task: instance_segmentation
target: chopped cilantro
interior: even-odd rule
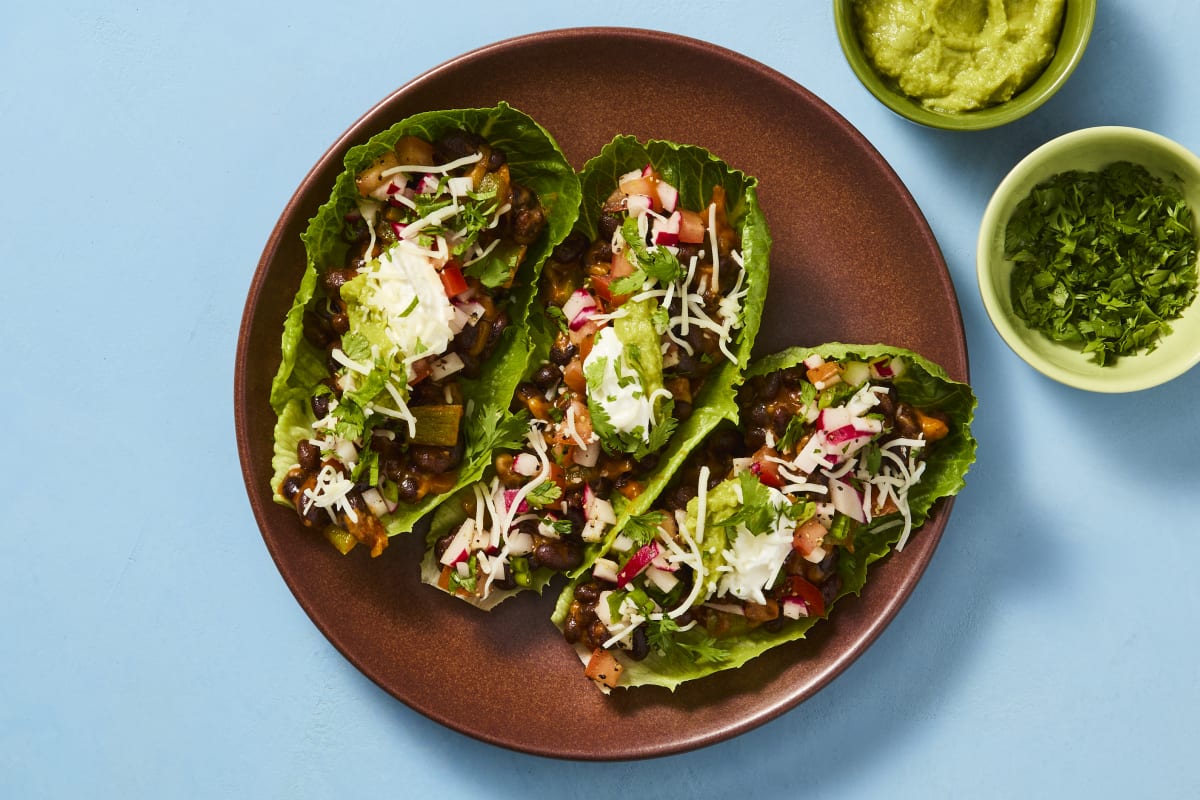
[[[1197,242],[1192,227],[1192,212],[1180,190],[1150,174],[1144,167],[1128,162],[1115,162],[1096,172],[1066,171],[1038,185],[1015,209],[1005,229],[1004,255],[1015,262],[1011,280],[1013,310],[1028,326],[1054,340],[1073,345],[1099,365],[1112,365],[1120,357],[1154,349],[1161,338],[1172,330],[1167,321],[1178,317],[1195,299],[1197,288]]]
[[[724,520],[712,523],[716,527],[732,527],[742,523],[753,534],[765,533],[771,530],[781,514],[772,502],[770,491],[750,470],[739,472],[737,477],[742,495],[742,503],[734,513]]]
[[[543,507],[557,502],[562,496],[562,488],[552,481],[548,480],[539,484],[529,491],[526,497],[527,502],[534,506]]]
[[[665,512],[659,511],[652,511],[644,514],[634,515],[629,518],[622,529],[623,533],[635,542],[636,546],[643,546],[654,540],[658,532],[658,528],[666,518]]]

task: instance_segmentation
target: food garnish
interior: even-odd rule
[[[538,303],[547,313],[529,324],[536,347],[526,378],[516,388],[512,407],[526,419],[526,432],[519,446],[495,453],[491,473],[438,511],[432,524],[422,578],[486,609],[522,589],[541,589],[554,574],[579,572],[633,519],[634,528],[653,493],[646,494],[713,425],[737,412],[732,403],[714,400],[740,382],[758,326],[765,289],[768,236],[755,200],[755,182],[698,148],[618,137],[581,174],[587,200],[578,228],[546,261]]]
[[[578,179],[550,136],[525,115],[503,104],[491,109],[434,112],[413,116],[347,153],[345,172],[303,236],[309,263],[284,330],[282,364],[271,391],[278,418],[273,486],[280,501],[293,507],[305,525],[322,531],[342,553],[361,543],[377,557],[392,535],[406,531],[440,500],[482,474],[497,443],[507,441],[505,396],[510,395],[528,357],[523,327],[543,260],[570,229],[577,213]]]
[[[1050,338],[1076,347],[1098,365],[1112,365],[1121,357],[1152,351],[1171,330],[1170,320],[1177,318],[1195,299],[1197,288],[1197,244],[1192,211],[1179,187],[1150,173],[1144,166],[1121,160],[1096,171],[1066,171],[1039,184],[1015,209],[1005,229],[1005,257],[1015,262],[1010,287],[1014,312],[1029,326]]]
[[[756,366],[739,392],[741,424],[719,427],[690,458],[655,504],[652,537],[617,536],[608,550],[561,595],[553,618],[601,688],[654,684],[673,689],[681,682],[737,666],[775,646],[800,637],[843,596],[863,588],[868,564],[903,546],[924,522],[937,499],[957,493],[975,456],[970,427],[975,401],[969,386],[950,380],[942,370],[914,353],[892,348],[832,344],[815,349],[787,351]]]

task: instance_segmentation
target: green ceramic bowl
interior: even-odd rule
[[[1112,366],[1099,366],[1073,347],[1059,343],[1026,326],[1013,312],[1011,300],[1012,262],[1004,258],[1004,232],[1013,210],[1035,186],[1054,175],[1069,170],[1097,170],[1114,161],[1129,161],[1143,165],[1154,175],[1180,184],[1193,213],[1193,229],[1200,238],[1200,159],[1186,148],[1156,133],[1129,127],[1105,126],[1074,131],[1046,143],[1021,160],[998,186],[985,210],[978,239],[977,272],[982,301],[998,333],[1015,353],[1043,374],[1069,386],[1096,392],[1119,393],[1144,389],[1167,382],[1180,375],[1200,361],[1200,302],[1193,302],[1181,317],[1170,322],[1173,331],[1161,340],[1155,350],[1119,358]]]
[[[841,47],[850,66],[864,86],[883,104],[901,116],[918,123],[937,128],[952,130],[980,130],[1000,126],[1025,116],[1046,102],[1066,81],[1081,59],[1092,30],[1096,8],[1096,0],[1067,0],[1064,19],[1055,55],[1040,76],[1024,90],[1005,103],[971,112],[943,112],[929,109],[905,94],[876,72],[863,49],[856,30],[853,8],[856,0],[834,0],[834,16]]]

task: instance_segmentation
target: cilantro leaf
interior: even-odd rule
[[[638,547],[643,546],[654,540],[657,536],[658,528],[667,517],[664,511],[653,511],[629,517],[622,529],[622,533],[631,538]]]
[[[525,499],[530,505],[541,507],[550,505],[561,499],[563,492],[560,486],[551,480],[547,480],[536,486],[528,492]]]
[[[1115,162],[1096,172],[1066,171],[1038,185],[1015,209],[1005,230],[1004,255],[1014,262],[1011,284],[1013,311],[1028,325],[1051,339],[1073,345],[1101,365],[1110,365],[1123,356],[1154,349],[1161,337],[1171,330],[1169,323],[1194,301],[1197,289],[1197,241],[1192,229],[1192,212],[1179,188],[1155,177],[1143,167],[1129,162]]]
[[[742,523],[752,534],[760,534],[770,530],[779,516],[779,512],[773,503],[770,491],[751,471],[747,470],[737,474],[737,478],[742,496],[742,505],[726,519],[712,524],[717,527],[733,527]]]

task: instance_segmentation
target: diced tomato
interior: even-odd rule
[[[763,446],[751,456],[751,470],[763,484],[775,488],[783,487],[784,482],[779,473],[779,463],[773,459],[779,459],[779,453],[773,447]]]
[[[598,647],[593,652],[585,668],[586,677],[612,688],[618,685],[623,666],[610,651]]]
[[[804,557],[809,556],[815,549],[821,545],[827,532],[826,528],[817,519],[813,518],[808,520],[796,528],[793,534],[793,547]]]
[[[451,261],[446,264],[441,270],[440,275],[443,286],[448,297],[454,297],[466,291],[469,287],[461,268],[455,262]]]
[[[606,310],[610,310],[620,306],[629,299],[630,295],[626,294],[622,295],[612,295],[610,287],[613,277],[607,276],[593,276],[590,280],[592,289],[597,298],[601,300]]]
[[[799,575],[789,575],[788,579],[788,596],[797,597],[805,603],[809,616],[823,616],[825,612],[825,601],[820,589]]]
[[[680,242],[694,244],[704,243],[706,237],[705,220],[699,213],[684,209],[678,209],[681,216],[679,235]]]

